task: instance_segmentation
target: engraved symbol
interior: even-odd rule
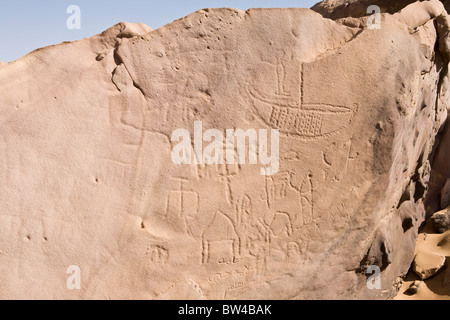
[[[170,191],[167,201],[166,214],[166,218],[176,221],[181,221],[183,229],[190,235],[192,235],[189,228],[190,223],[192,219],[198,215],[199,201],[199,196],[198,192],[187,190],[186,185],[189,181],[185,179],[173,179],[179,182],[179,189]]]
[[[324,180],[329,180],[338,182],[344,178],[348,170],[349,164],[359,156],[359,153],[354,151],[353,142],[351,138],[342,143],[335,142],[330,145],[324,150],[323,155],[323,161],[326,167],[324,170]]]
[[[301,194],[301,203],[303,222],[306,225],[312,222],[313,222],[314,218],[313,207],[313,191],[312,178],[312,174],[308,174],[303,183],[300,190]]]
[[[266,243],[255,242],[251,244],[250,248],[249,253],[256,258],[256,279],[258,282],[265,273],[266,273],[267,269],[267,265],[268,247]]]
[[[271,232],[274,237],[287,238],[291,236],[293,232],[291,220],[289,214],[281,212],[277,212],[274,216],[273,220],[271,224]]]
[[[293,228],[290,216],[288,213],[281,212],[277,212],[274,216],[272,222],[270,226],[270,254],[272,254],[272,250],[277,250],[281,252],[284,251],[283,248],[287,241],[288,242],[293,234]]]
[[[280,173],[275,177],[266,177],[266,192],[267,202],[268,208],[271,208],[274,203],[280,200],[287,198],[287,190],[290,185],[291,173],[286,171]]]
[[[249,86],[248,90],[253,104],[254,110],[264,122],[273,128],[278,129],[283,133],[306,139],[315,139],[328,137],[338,133],[345,127],[350,124],[356,112],[356,108],[352,107],[323,104],[318,103],[314,104],[304,103],[303,98],[303,85],[304,81],[303,64],[297,61],[287,62],[282,62],[279,60],[276,65],[265,62],[260,63],[261,74],[265,74],[276,73],[276,84],[273,92],[262,90],[261,85],[267,86],[267,80],[258,75],[253,84]]]
[[[147,249],[146,253],[145,255],[149,257],[150,261],[155,262],[153,263],[163,264],[167,263],[169,256],[169,251],[163,247],[158,245],[150,245]]]
[[[202,263],[206,264],[211,261],[218,263],[231,260],[231,261],[235,262],[239,254],[239,238],[236,232],[235,227],[231,219],[219,211],[216,214],[211,224],[207,228],[203,234],[202,239]]]
[[[286,254],[289,259],[291,259],[296,258],[300,256],[300,249],[298,243],[294,242],[290,242],[288,243],[287,244],[287,252]]]
[[[291,215],[294,229],[297,230],[303,226],[311,224],[314,220],[314,210],[313,195],[314,191],[312,179],[313,179],[311,172],[306,176],[299,187],[297,187],[291,182],[295,176],[293,172],[286,171],[278,173],[275,177],[266,177],[265,182],[265,187],[267,206],[268,208],[282,212],[287,212]],[[285,200],[285,199],[297,197],[299,203],[295,207],[289,206],[290,202]]]
[[[229,144],[226,144],[226,152],[231,149],[235,154],[235,160],[234,164],[214,164],[210,165],[204,164],[198,166],[198,179],[217,179],[224,184],[224,190],[226,199],[229,204],[232,204],[234,200],[231,184],[232,178],[238,175],[241,171],[241,165],[237,161],[237,155],[234,149],[234,146],[230,146]]]
[[[247,227],[251,221],[250,221],[252,217],[252,203],[251,199],[248,195],[244,195],[240,197],[236,206],[236,219],[235,219],[238,225],[245,231]]]

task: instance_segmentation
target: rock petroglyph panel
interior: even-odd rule
[[[438,34],[432,16],[413,33],[399,16],[382,15],[387,27],[377,30],[346,26],[307,9],[212,9],[202,10],[152,32],[146,29],[134,37],[118,37],[124,27],[119,25],[101,35],[78,42],[46,48],[0,68],[0,178],[5,182],[0,185],[0,297],[26,298],[221,299],[381,298],[376,291],[367,291],[364,266],[370,261],[383,267],[383,279],[387,297],[393,294],[392,282],[410,266],[411,243],[423,217],[415,209],[422,201],[407,200],[398,206],[407,185],[426,184],[426,166],[442,117],[440,97],[446,96],[436,86],[442,79],[443,56],[436,53]],[[262,176],[260,164],[239,163],[175,164],[170,155],[176,143],[171,138],[174,131],[183,128],[193,139],[196,122],[202,121],[203,131],[215,129],[224,136],[228,129],[279,130],[279,170]],[[71,293],[58,285],[65,282],[64,273],[69,265],[78,265],[83,273],[83,290]],[[404,233],[399,213],[418,222]],[[29,98],[11,95],[11,83],[27,91]],[[61,69],[71,75],[61,86]],[[190,150],[193,155],[198,149],[194,138]],[[208,149],[210,141],[204,141],[200,151]],[[414,147],[404,147],[408,140],[415,141]],[[390,259],[400,252],[406,259]],[[232,146],[224,143],[224,154]],[[419,87],[428,97],[417,93]]]
[[[255,79],[248,89],[255,112],[269,125],[274,128],[278,129],[283,133],[306,139],[310,139],[327,138],[339,132],[351,124],[351,122],[357,110],[356,105],[348,106],[342,106],[322,104],[312,104],[304,103],[303,95],[305,90],[303,82],[306,81],[303,68],[303,63],[295,59],[292,61],[285,62],[280,59],[275,63],[262,63],[255,68]],[[274,87],[268,88],[269,83]],[[268,77],[274,73],[275,77]],[[264,87],[264,91],[260,90]]]

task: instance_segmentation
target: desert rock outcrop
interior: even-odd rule
[[[431,217],[431,222],[432,220],[434,230],[439,233],[443,233],[449,230],[450,230],[450,207],[447,208],[436,213]]]
[[[441,256],[433,254],[421,252],[416,255],[414,260],[413,267],[414,272],[423,280],[425,280],[433,276],[439,272],[445,264],[446,258],[445,256]]]
[[[0,68],[0,268],[0,298],[272,299],[389,298],[397,293],[393,282],[411,266],[419,227],[425,218],[423,198],[428,189],[431,169],[429,159],[447,115],[448,95],[447,48],[435,45],[446,40],[447,13],[440,1],[423,1],[382,15],[382,28],[369,31],[364,17],[350,26],[342,21],[332,21],[309,9],[205,9],[153,31],[146,26],[121,23],[93,38],[40,49]],[[269,175],[261,175],[261,164],[175,164],[170,154],[178,142],[172,135],[178,128],[192,134],[200,120],[204,131],[216,129],[225,135],[228,129],[256,130],[279,130],[279,167]],[[74,264],[82,270],[81,290],[71,291],[66,288],[67,268]],[[382,290],[367,288],[368,268],[376,266],[381,270]],[[199,154],[210,145],[205,140]],[[228,151],[230,146],[224,142],[221,150]]]

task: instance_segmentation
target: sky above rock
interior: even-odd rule
[[[202,0],[186,1],[174,0],[156,1],[130,0],[125,2],[100,0],[92,1],[81,0],[75,1],[68,1],[44,0],[40,1],[24,0],[18,1],[2,0],[0,10],[0,35],[2,42],[0,49],[0,61],[8,62],[15,60],[37,48],[59,43],[63,41],[72,41],[91,36],[101,32],[121,21],[132,22],[142,22],[155,29],[202,8],[229,7],[245,10],[254,7],[310,7],[318,1],[312,0],[231,0],[227,1],[221,0]],[[66,22],[71,15],[66,12],[70,5],[77,5],[81,11],[81,29],[68,30]]]

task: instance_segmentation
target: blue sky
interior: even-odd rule
[[[95,35],[122,21],[131,22],[142,22],[155,29],[200,9],[219,7],[230,7],[244,10],[254,7],[310,7],[320,0],[184,0],[124,0],[120,1],[114,0],[73,0],[69,1],[63,0],[0,0],[0,61],[8,62],[17,59],[35,49],[45,46],[59,43],[63,41],[71,41]],[[78,5],[81,10],[81,30],[69,30],[66,25],[66,20],[70,16],[66,11],[70,5]]]

